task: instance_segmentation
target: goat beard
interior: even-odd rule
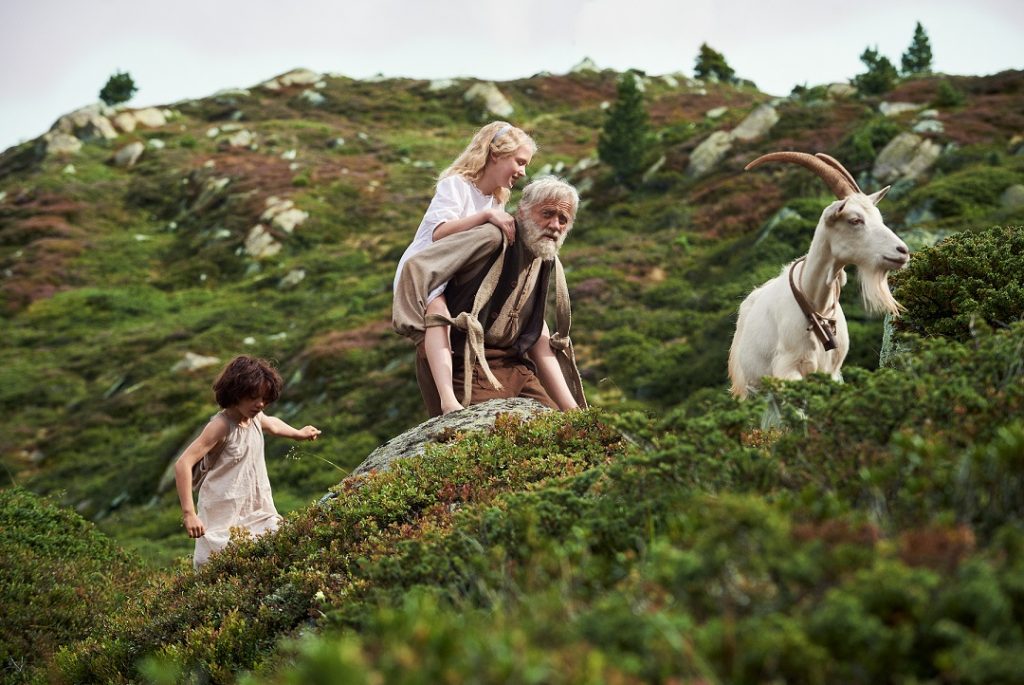
[[[859,268],[858,273],[863,301],[867,310],[874,313],[886,313],[897,317],[905,308],[895,300],[890,290],[888,282],[889,271],[885,269],[869,269]]]
[[[545,230],[536,222],[527,216],[520,218],[520,223],[523,230],[522,235],[525,247],[534,256],[546,260],[556,257],[569,231],[558,233]],[[549,238],[554,235],[554,240]]]

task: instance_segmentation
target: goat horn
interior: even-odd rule
[[[857,191],[859,193],[863,194],[863,192],[850,172],[836,159],[825,153],[816,153],[815,156],[823,160],[831,166],[839,170],[849,182]]]
[[[844,199],[860,190],[844,174],[823,160],[806,153],[789,151],[769,153],[761,156],[746,165],[744,169],[749,170],[766,162],[776,161],[796,163],[815,173],[822,179],[839,199]]]

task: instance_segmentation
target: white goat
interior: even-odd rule
[[[775,152],[758,157],[744,168],[749,170],[765,162],[776,161],[797,163],[816,173],[839,198],[824,210],[817,224],[807,255],[787,265],[779,275],[752,291],[740,306],[736,329],[730,350],[728,366],[732,394],[742,399],[758,386],[762,377],[771,376],[786,379],[800,379],[816,371],[828,373],[836,380],[841,379],[841,368],[849,349],[849,337],[847,323],[839,301],[841,288],[846,282],[845,266],[857,266],[864,303],[869,311],[898,314],[902,307],[893,297],[888,286],[888,272],[904,268],[910,259],[907,245],[885,225],[876,205],[889,190],[888,186],[871,195],[865,195],[850,174],[838,161],[823,153]]]

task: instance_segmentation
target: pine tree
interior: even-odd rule
[[[129,73],[119,71],[110,77],[105,85],[101,90],[99,96],[102,101],[110,106],[129,101],[137,89]]]
[[[902,71],[903,75],[925,74],[930,72],[932,63],[932,53],[929,39],[920,22],[917,22],[913,39],[911,44],[902,56]]]
[[[716,80],[725,83],[732,83],[736,82],[735,72],[727,63],[723,55],[710,47],[706,43],[702,43],[695,65],[695,76],[700,79]]]
[[[635,73],[628,72],[619,80],[616,102],[608,109],[598,144],[598,153],[601,160],[612,168],[618,181],[629,186],[635,185],[639,178],[649,157],[653,142],[649,124],[648,115],[643,102],[643,95],[637,86]]]
[[[888,58],[878,53],[876,49],[866,48],[860,57],[861,61],[867,66],[868,71],[853,78],[853,83],[863,95],[880,95],[892,89],[898,78],[898,73],[895,67]]]

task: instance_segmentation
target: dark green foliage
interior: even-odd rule
[[[608,110],[597,146],[600,159],[612,168],[618,182],[632,186],[636,184],[649,161],[653,143],[647,112],[644,105],[643,94],[637,87],[637,76],[632,72],[627,72],[619,81],[616,100]]]
[[[120,608],[126,595],[138,589],[141,579],[138,561],[122,551],[77,514],[19,488],[0,490],[0,616],[0,683],[20,683],[32,669],[45,664],[58,648],[91,633],[104,617]]]
[[[99,94],[100,99],[108,105],[114,105],[126,102],[131,99],[137,89],[133,80],[128,72],[124,72],[118,71],[110,77],[102,89]]]
[[[155,655],[222,682],[275,656],[275,635],[287,635],[307,617],[327,614],[322,637],[307,640],[274,682],[316,682],[332,669],[377,673],[386,679],[398,673],[483,672],[482,682],[504,682],[503,677],[592,683],[595,672],[649,681],[696,677],[731,682],[865,682],[961,677],[977,669],[1007,678],[1024,643],[1019,585],[1024,575],[1024,479],[1020,475],[1023,323],[996,334],[982,334],[971,346],[943,339],[923,340],[901,370],[850,373],[844,385],[819,377],[798,383],[771,383],[766,400],[779,408],[781,430],[756,429],[765,400],[740,403],[717,393],[636,430],[648,449],[630,449],[593,413],[554,415],[527,425],[501,419],[489,435],[471,436],[342,491],[329,506],[291,517],[283,533],[234,547],[196,575],[179,576],[173,588],[149,594],[140,615],[119,615],[99,637],[60,656],[61,682],[122,681],[131,670],[129,655]],[[506,657],[512,643],[521,660]]]
[[[939,335],[959,340],[970,340],[980,326],[1003,328],[1024,318],[1024,229],[1017,227],[996,227],[983,231],[952,236],[935,247],[916,253],[908,269],[893,279],[894,295],[908,310],[897,322],[897,328],[928,336]]]
[[[860,57],[867,69],[866,72],[855,77],[852,82],[862,95],[881,95],[891,90],[899,77],[896,69],[888,58],[879,54],[875,48],[866,48]]]
[[[939,83],[936,96],[932,103],[936,107],[952,108],[962,106],[966,101],[966,95],[960,90],[948,79],[942,79]]]
[[[836,158],[842,160],[844,166],[853,171],[858,172],[871,166],[881,150],[897,135],[902,131],[901,126],[890,117],[878,116],[869,120],[852,131],[841,143],[835,154]]]
[[[954,172],[935,179],[928,185],[913,190],[906,197],[905,203],[910,206],[925,206],[940,219],[949,219],[946,223],[956,229],[980,225],[984,226],[991,225],[1000,209],[1000,199],[1006,188],[1024,180],[1024,163],[1016,162],[1006,166],[998,165],[999,158],[987,154],[981,164],[967,164]]]
[[[696,78],[706,79],[723,83],[732,83],[736,81],[735,71],[729,66],[723,54],[710,47],[706,43],[702,43],[695,61],[694,73]]]
[[[910,76],[929,73],[932,65],[932,53],[929,39],[920,22],[917,21],[912,41],[906,52],[903,53],[901,60],[901,70],[903,75]]]

